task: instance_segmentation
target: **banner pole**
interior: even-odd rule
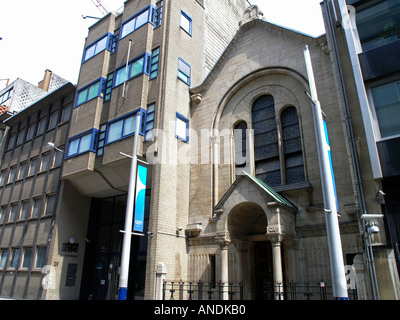
[[[131,163],[129,182],[127,201],[126,207],[125,224],[125,229],[123,233],[123,242],[121,256],[121,268],[119,281],[119,285],[118,300],[126,300],[127,298],[128,281],[129,271],[131,244],[132,231],[135,196],[136,185],[137,167],[137,152],[139,135],[140,125],[140,111],[138,111],[136,118],[136,129],[134,137],[133,153]]]
[[[335,183],[333,172],[329,143],[326,124],[323,118],[323,114],[320,103],[318,99],[310,52],[308,46],[305,46],[304,53],[311,94],[311,98],[313,102],[313,114],[319,161],[324,204],[324,210],[328,242],[331,272],[333,292],[334,300],[348,300],[347,283],[345,273],[342,247],[339,226],[337,201]]]

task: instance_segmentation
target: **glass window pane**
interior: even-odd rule
[[[25,177],[27,168],[27,162],[23,162],[25,163],[21,163],[19,169],[18,175],[18,179],[23,179]]]
[[[123,132],[123,136],[125,136],[131,134],[135,132],[136,122],[136,116],[132,116],[126,119],[125,120]]]
[[[143,73],[144,63],[144,57],[132,63],[130,67],[130,71],[129,78],[131,78],[140,74]]]
[[[37,249],[35,263],[35,268],[36,268],[40,269],[44,267],[45,263],[46,247],[38,247]]]
[[[39,135],[43,133],[44,133],[46,124],[46,118],[44,118],[40,120],[37,131],[37,135]]]
[[[46,198],[46,204],[45,215],[52,215],[54,210],[55,201],[56,197],[55,195],[48,195]]]
[[[398,22],[398,17],[400,13],[400,4],[398,1],[384,0],[363,10],[359,10],[356,15],[358,33],[362,44],[363,50],[366,51],[400,39],[400,30]]]
[[[38,166],[38,159],[37,157],[32,159],[31,158],[30,165],[28,175],[32,175],[36,174]]]
[[[48,130],[50,130],[56,127],[58,118],[58,112],[54,112],[56,113],[51,114],[48,127]]]
[[[125,73],[126,69],[125,67],[120,69],[116,72],[115,82],[114,86],[117,86],[121,84],[125,81]]]
[[[78,153],[82,153],[90,150],[91,148],[92,137],[92,133],[89,134],[84,136],[80,138],[80,142],[79,149]]]
[[[86,49],[86,51],[84,61],[88,60],[89,59],[94,56],[95,52],[95,48],[96,46],[95,44],[91,46]]]
[[[14,250],[13,248],[11,263],[11,268],[17,268],[18,266],[19,259],[20,255],[20,250],[19,248],[15,248]]]
[[[7,262],[8,258],[8,250],[1,250],[1,251],[0,268],[3,269],[7,268],[6,267]]]
[[[41,213],[42,205],[42,200],[41,198],[38,198],[34,199],[34,200],[32,212],[32,216],[33,218],[37,218],[40,217]]]
[[[16,221],[18,217],[18,205],[16,204],[12,204],[11,207],[10,211],[9,220],[11,222]]]
[[[123,120],[120,120],[109,125],[108,136],[108,143],[121,139],[122,136]]]
[[[107,36],[103,38],[97,42],[95,52],[94,54],[96,55],[97,54],[106,48],[107,42],[107,38],[108,38]]]
[[[24,251],[22,266],[22,268],[29,268],[30,266],[32,255],[32,248],[25,248]]]
[[[88,88],[83,90],[78,93],[77,104],[78,105],[82,104],[87,101],[88,90],[89,90]]]
[[[29,126],[27,135],[26,140],[31,140],[34,136],[35,130],[35,126],[34,124]]]
[[[40,172],[47,171],[49,169],[50,165],[51,155],[50,153],[47,153],[42,156],[40,168]]]
[[[90,86],[88,95],[88,99],[86,100],[90,100],[98,96],[99,94],[100,85],[100,81]]]
[[[134,31],[135,27],[136,18],[135,18],[130,21],[126,23],[122,26],[121,38],[125,37],[125,36]]]
[[[143,25],[148,22],[149,10],[146,10],[138,16],[137,15],[135,29],[137,29]]]
[[[190,34],[191,32],[191,21],[182,11],[181,16],[181,26],[186,32]]]
[[[394,135],[400,134],[400,82],[393,82],[377,87],[371,89],[372,93],[377,117],[382,138],[387,137]]]
[[[68,150],[68,154],[67,155],[69,156],[77,153],[78,151],[79,143],[79,139],[74,139],[76,140],[70,141]]]
[[[177,117],[176,120],[176,136],[184,140],[187,140],[187,122]]]
[[[28,218],[29,208],[29,201],[24,201],[21,203],[20,218],[22,220],[26,220]]]
[[[186,76],[190,76],[191,68],[191,67],[181,60],[179,60],[179,64],[178,65],[179,71],[186,75]]]

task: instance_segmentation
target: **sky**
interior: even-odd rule
[[[88,18],[83,20],[82,16],[90,16],[101,17],[103,13],[89,0],[15,0],[11,1],[1,0],[0,5],[0,64],[0,90],[6,86],[7,78],[11,82],[18,78],[23,79],[35,85],[43,79],[44,71],[49,69],[58,75],[75,84],[77,83],[85,40],[89,28],[96,20]],[[314,36],[318,36],[325,33],[320,5],[321,0],[248,0],[253,5],[258,5],[267,21]],[[100,0],[104,7],[109,11],[116,11],[122,7],[125,0]]]

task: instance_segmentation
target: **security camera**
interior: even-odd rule
[[[379,227],[375,224],[374,223],[371,227],[370,225],[369,231],[370,233],[375,234],[379,233],[380,231]]]

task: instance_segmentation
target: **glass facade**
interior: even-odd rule
[[[386,0],[356,12],[356,17],[359,36],[364,52],[392,42],[400,39],[400,2],[397,0]]]

